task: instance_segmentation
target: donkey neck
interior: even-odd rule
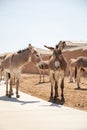
[[[61,70],[65,71],[67,66],[66,60],[63,58],[61,59],[63,60],[59,61],[60,65],[60,67],[56,69]],[[54,58],[52,56],[49,62],[49,65],[50,69],[55,70],[55,62],[56,62],[58,61]]]
[[[19,57],[21,61],[26,62],[28,61],[29,57],[31,54],[29,50],[26,50],[20,53],[18,53],[18,57]]]
[[[17,53],[12,56],[12,61],[11,59],[12,63],[11,61],[12,65],[13,66],[15,67],[15,66],[19,67],[24,66],[27,62],[28,64],[29,57],[31,54],[29,50],[24,50],[26,51],[21,52],[23,51]]]

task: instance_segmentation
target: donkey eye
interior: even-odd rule
[[[38,56],[40,55],[36,54],[37,57],[40,57]]]

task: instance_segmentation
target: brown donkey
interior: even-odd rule
[[[43,83],[44,81],[45,70],[47,70],[49,68],[48,61],[43,61],[43,60],[40,54],[38,56],[40,57],[37,58],[34,56],[31,57],[31,61],[33,61],[33,63],[38,69],[40,75],[39,80],[39,83],[41,83],[41,78],[42,76],[41,75],[43,73]],[[41,73],[41,72],[42,72],[42,73]]]
[[[40,60],[40,56],[39,54],[34,47],[33,48],[31,44],[28,45],[30,46],[26,49],[19,51],[16,53],[14,53],[8,56],[4,59],[3,64],[4,71],[6,74],[6,95],[10,97],[11,97],[12,93],[12,90],[13,80],[15,76],[16,84],[16,95],[17,99],[19,97],[18,90],[19,84],[19,80],[21,75],[22,69],[24,66],[26,64],[31,61],[35,63],[36,62],[38,61],[36,60]],[[8,74],[10,74],[10,85],[9,94],[8,92]]]
[[[13,53],[8,52],[10,53],[5,53],[1,55],[0,56],[0,79],[1,81],[4,77],[5,79],[4,75],[3,66],[3,62],[6,56],[11,54]]]
[[[62,50],[66,45],[65,41],[60,41],[58,45],[56,45],[56,48],[50,47],[49,47],[45,45],[45,47],[52,50],[53,52],[53,53],[49,61],[50,76],[51,84],[51,93],[50,97],[53,98],[53,87],[55,91],[54,99],[56,99],[58,96],[58,91],[59,79],[61,78],[60,86],[61,88],[61,101],[65,102],[64,101],[64,75],[67,67],[67,63],[62,54]]]
[[[2,80],[3,72],[3,70],[2,63],[5,57],[4,56],[0,56],[0,82]]]
[[[79,85],[80,83],[80,79],[81,71],[87,71],[87,57],[85,57],[81,56],[77,58],[75,70],[75,75],[77,83],[77,88],[80,89],[80,85]]]
[[[50,62],[46,61],[41,60],[37,65],[37,67],[39,71],[40,76],[39,81],[40,84],[41,82],[41,78],[43,75],[43,81],[42,81],[44,84],[45,80],[44,81],[45,74],[45,70],[49,70],[49,63]],[[41,77],[41,75],[42,75],[42,76]]]
[[[67,68],[69,69],[70,77],[70,83],[74,82],[73,81],[73,77],[75,82],[76,80],[75,71],[77,60],[78,62],[78,58],[76,59],[72,58],[68,61],[67,65],[68,63],[67,67],[68,66]],[[81,68],[81,73],[85,71],[83,70],[85,69]]]
[[[75,74],[74,76],[75,71],[76,61],[76,59],[72,58],[70,59],[69,60],[67,64],[67,67],[69,71],[70,75],[70,83],[74,82],[73,81],[73,76],[75,80]]]

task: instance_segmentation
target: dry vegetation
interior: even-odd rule
[[[69,77],[65,77],[65,87],[64,91],[65,99],[65,103],[63,105],[78,109],[87,111],[87,77],[81,77],[81,88],[80,90],[76,89],[76,83],[69,83]],[[37,74],[22,74],[21,77],[20,82],[20,86],[19,88],[21,91],[43,99],[47,101],[49,101],[50,93],[50,86],[49,77],[47,74],[45,77],[45,81],[47,82],[39,84],[38,82],[39,80],[39,75]],[[58,103],[59,103],[59,99],[53,102]],[[59,86],[59,91],[60,91],[60,87]],[[60,96],[60,92],[59,93]]]

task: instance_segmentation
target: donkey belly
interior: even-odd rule
[[[4,72],[10,73],[10,69],[4,69]]]
[[[12,77],[19,78],[21,74],[21,69],[15,69],[11,71],[11,73]]]

